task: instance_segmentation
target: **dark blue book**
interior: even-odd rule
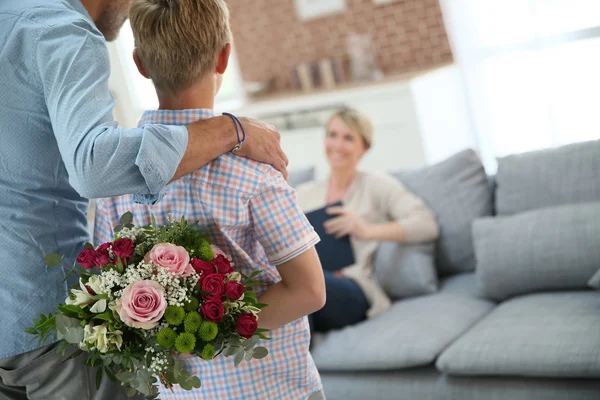
[[[342,269],[355,263],[354,253],[352,247],[349,236],[338,238],[325,232],[324,224],[327,220],[336,217],[327,214],[325,210],[330,207],[338,206],[342,206],[341,202],[328,205],[323,208],[315,210],[306,214],[307,218],[319,236],[321,240],[315,247],[320,259],[323,269],[331,271]]]

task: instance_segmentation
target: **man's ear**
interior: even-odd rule
[[[216,68],[216,73],[220,74],[224,74],[227,68],[231,52],[231,44],[227,43],[221,51],[218,56]]]
[[[145,68],[141,60],[137,51],[137,49],[133,49],[133,58],[139,72],[142,76],[148,79],[150,79],[150,77]]]

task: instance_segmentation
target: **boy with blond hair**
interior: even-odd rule
[[[269,355],[264,359],[234,366],[233,359],[220,356],[208,362],[196,357],[183,359],[191,373],[200,377],[203,384],[199,390],[185,392],[176,386],[173,392],[161,387],[161,398],[170,399],[324,399],[320,378],[309,351],[310,332],[306,316],[324,306],[325,296],[323,272],[314,247],[319,239],[297,204],[294,191],[279,172],[269,165],[225,154],[206,166],[173,182],[169,191],[161,202],[151,206],[135,204],[132,195],[98,200],[94,236],[97,244],[112,240],[113,227],[124,212],[133,211],[135,225],[148,225],[153,214],[158,224],[165,222],[169,216],[184,216],[187,220],[196,221],[210,230],[213,242],[232,258],[237,269],[246,275],[261,270],[260,279],[268,284],[259,297],[260,302],[270,305],[259,312],[259,327],[270,329],[271,340],[261,344],[269,349]],[[231,37],[228,8],[223,0],[134,0],[129,14],[136,47],[133,57],[140,73],[154,82],[160,105],[159,110],[145,112],[139,124],[157,123],[179,125],[213,116],[214,98],[220,87],[231,51]]]

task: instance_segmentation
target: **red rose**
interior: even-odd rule
[[[134,252],[135,246],[132,240],[127,238],[122,238],[113,242],[112,247],[113,253],[118,257],[122,259],[123,263],[126,263],[126,261]]]
[[[231,265],[230,261],[229,261],[224,255],[220,254],[212,260],[210,263],[216,267],[219,274],[227,274],[233,272],[234,272],[234,270]]]
[[[204,302],[201,307],[200,311],[205,320],[216,323],[220,322],[224,314],[224,310],[222,302],[218,299],[211,299]]]
[[[236,281],[230,281],[225,284],[225,293],[230,300],[234,301],[240,299],[240,297],[244,294],[245,288],[242,284]]]
[[[111,260],[108,251],[109,247],[112,243],[105,243],[101,245],[100,245],[96,251],[96,266],[99,268],[103,266],[105,266],[111,263]]]
[[[196,273],[200,274],[202,279],[208,275],[211,274],[215,273],[215,267],[209,263],[205,261],[201,260],[197,258],[192,258],[191,263],[192,266]]]
[[[240,315],[237,321],[236,327],[237,331],[242,337],[247,338],[251,338],[257,330],[258,326],[257,320],[255,315],[251,313],[246,313],[241,315]]]
[[[96,260],[96,251],[90,247],[86,248],[82,251],[81,252],[76,259],[77,263],[79,263],[83,268],[88,269],[92,268],[95,266]]]
[[[215,273],[208,275],[202,280],[201,285],[201,290],[212,294],[208,295],[203,296],[204,299],[217,298],[221,298],[225,291],[225,286],[223,280],[223,276],[219,274]]]

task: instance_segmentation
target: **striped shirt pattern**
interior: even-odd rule
[[[210,230],[212,242],[233,258],[234,268],[247,275],[257,270],[263,271],[258,278],[269,285],[276,283],[281,279],[275,266],[290,260],[316,244],[320,239],[297,204],[295,192],[287,183],[281,174],[271,166],[229,154],[225,154],[202,168],[171,183],[164,198],[154,205],[137,204],[130,195],[98,200],[95,219],[94,240],[97,245],[112,240],[114,227],[125,212],[132,211],[135,225],[149,225],[154,214],[158,225],[172,218],[185,217],[188,221],[197,221]],[[234,368],[233,357],[221,356],[207,363],[198,358],[183,359],[190,372],[200,377],[202,388],[187,392],[176,386],[173,391],[161,387],[161,398],[178,400],[191,399],[221,400],[306,399],[313,393],[322,389],[319,375],[309,351],[310,334],[308,322],[306,317],[269,333],[271,340],[259,343],[270,351],[265,359],[242,363]],[[145,112],[139,126],[150,124],[182,125],[213,116],[212,110],[159,110]]]

